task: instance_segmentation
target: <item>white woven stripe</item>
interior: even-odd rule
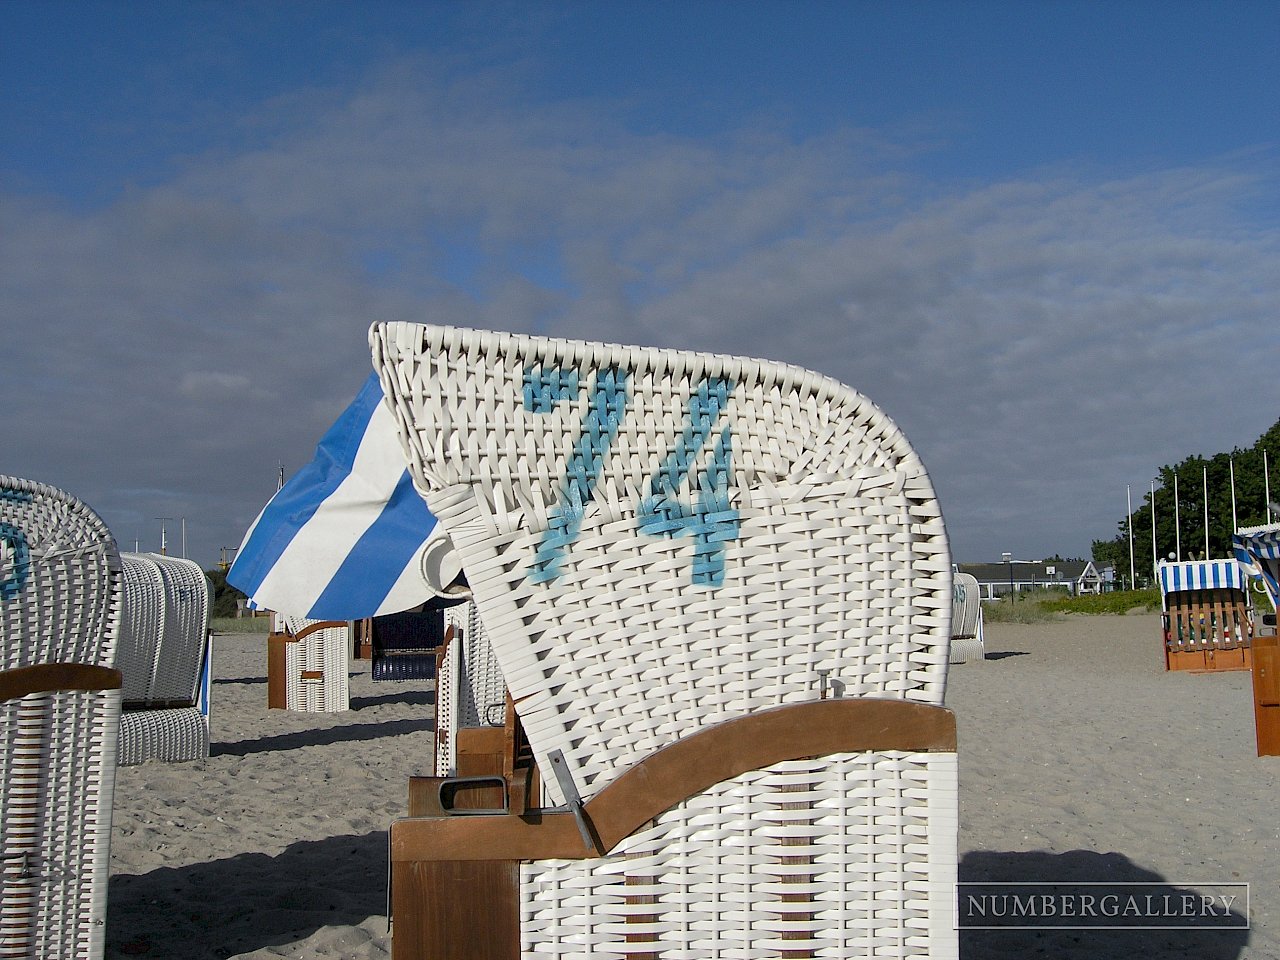
[[[901,434],[868,400],[835,382],[795,368],[755,361],[392,324],[371,331],[375,365],[396,414],[416,482],[458,549],[494,650],[541,766],[552,749],[565,752],[584,798],[591,796],[632,763],[665,744],[725,717],[814,697],[817,671],[825,669],[846,696],[877,695],[941,703],[946,677],[952,596],[945,532],[928,477]],[[742,521],[739,536],[725,545],[723,584],[714,589],[691,584],[693,537],[656,537],[639,529],[637,510],[650,480],[680,442],[691,397],[708,376],[727,376],[734,382],[727,406],[715,424],[732,430],[730,502]],[[576,368],[585,384],[609,366],[627,371],[626,413],[600,462],[595,491],[556,580],[537,584],[530,576],[588,409],[588,389],[540,414],[524,409],[525,369]],[[690,485],[712,456],[709,442],[697,454],[679,492],[691,503]]]
[[[495,726],[505,723],[506,686],[497,660],[473,604],[464,604],[468,612],[467,619],[468,629],[463,633],[460,648],[462,659],[460,664],[457,726],[462,727]]]
[[[981,595],[981,590],[976,578],[972,574],[954,573],[953,578],[953,608],[950,662],[954,664],[972,661],[983,661],[985,657],[984,628]]]
[[[123,696],[126,701],[152,700],[158,658],[166,622],[166,594],[160,569],[149,555],[126,553],[121,555],[123,578],[123,619],[117,666],[123,673]]]
[[[126,702],[192,703],[190,708],[163,706],[152,709],[134,706],[122,716],[118,760],[124,766],[152,760],[183,761],[209,756],[208,718],[196,707],[202,671],[207,657],[210,593],[208,579],[194,561],[155,554],[123,553],[124,615],[118,663],[124,677],[124,698]]]
[[[349,627],[343,626],[318,630],[299,641],[286,644],[286,709],[301,712],[342,712],[350,709],[349,680]],[[285,618],[287,629],[296,634],[319,620],[290,616]],[[320,671],[323,675],[322,680],[305,680],[302,675],[304,671]]]
[[[193,707],[168,709],[128,711],[121,715],[119,757],[119,765],[132,765],[152,760],[175,762],[209,757],[210,738],[208,718]]]
[[[665,958],[775,958],[792,949],[830,958],[877,956],[954,957],[953,905],[957,839],[955,755],[893,752],[877,754],[848,754],[784,763],[726,781],[668,811],[601,860],[541,861],[522,864],[522,956],[532,958],[612,958],[654,952]]]
[[[460,682],[460,669],[462,660],[457,643],[451,643],[446,651],[439,668],[437,680],[435,772],[436,776],[454,776],[457,770],[456,731],[458,727],[458,693]]]
[[[62,492],[42,484],[0,475],[0,490],[32,498],[28,501],[0,495],[0,522],[22,529],[30,551],[30,566],[20,598],[0,604],[0,638],[4,639],[2,669],[10,669],[42,663],[71,662],[113,666],[120,632],[121,604],[120,560],[109,530],[89,508]]]
[[[4,857],[0,899],[0,956],[43,957],[96,960],[103,952],[112,803],[119,723],[120,691],[42,693],[0,703],[0,854]],[[13,542],[9,542],[0,579],[15,587],[0,603],[0,669],[69,662],[113,666],[121,624],[121,565],[113,540],[99,518],[78,501],[51,487],[0,476],[0,523],[17,531],[30,552],[29,568],[19,572]],[[24,853],[29,877],[22,877]]]
[[[449,733],[446,737],[437,737],[435,763],[436,776],[456,775],[456,731],[461,728],[495,725],[505,722],[506,686],[474,604],[469,602],[445,609],[446,624],[454,627],[454,639],[446,653],[437,678],[436,721],[439,729]]]
[[[208,581],[199,565],[187,559],[159,556],[152,556],[161,576],[166,596],[165,613],[165,629],[157,663],[152,697],[165,700],[195,699],[208,636],[210,593]]]

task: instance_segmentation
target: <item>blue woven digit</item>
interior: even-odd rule
[[[8,543],[12,561],[12,568],[8,575],[0,580],[0,600],[10,601],[20,592],[28,577],[30,564],[29,544],[22,530],[6,523],[0,522],[0,539]],[[32,502],[34,498],[31,492],[4,487],[0,491],[0,500],[22,503]]]
[[[4,541],[7,546],[5,550],[11,557],[10,569],[7,575],[0,579],[0,600],[7,602],[13,600],[25,585],[29,573],[30,557],[28,542],[22,530],[6,523],[0,523],[0,541]]]
[[[687,533],[694,537],[694,559],[692,581],[695,585],[715,587],[722,585],[725,571],[725,543],[739,538],[741,525],[738,512],[730,508],[728,491],[731,469],[732,440],[730,427],[726,425],[718,434],[709,463],[698,475],[696,505],[690,506],[678,499],[678,489],[691,471],[695,457],[712,435],[714,425],[727,403],[734,384],[722,378],[707,378],[691,398],[683,432],[675,447],[649,483],[649,494],[641,503],[638,518],[639,529],[646,534],[673,537]]]
[[[589,397],[580,435],[574,446],[556,503],[550,511],[550,524],[539,542],[529,577],[535,582],[548,582],[557,579],[565,552],[580,532],[585,505],[591,502],[603,464],[625,412],[627,379],[626,372],[610,368],[597,373]],[[576,400],[582,387],[579,372],[551,368],[536,371],[531,367],[524,372],[524,408],[536,413],[548,413],[560,400]]]

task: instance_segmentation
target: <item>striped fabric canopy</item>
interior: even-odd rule
[[[1223,589],[1246,590],[1246,576],[1235,559],[1218,559],[1202,561],[1161,562],[1158,566],[1162,594],[1188,590]]]
[[[1280,606],[1280,523],[1263,526],[1239,529],[1233,536],[1233,546],[1238,562],[1249,574],[1260,577],[1265,585],[1272,603]]]
[[[394,421],[375,373],[370,375],[356,398],[319,442],[314,459],[278,491],[248,531],[227,580],[245,593],[255,607],[318,620],[351,620],[408,610],[437,595],[424,576],[424,564],[436,553],[441,534],[431,537],[437,523],[410,480]]]

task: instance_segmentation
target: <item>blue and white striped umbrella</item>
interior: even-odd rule
[[[226,579],[245,593],[255,607],[322,620],[352,620],[410,609],[437,595],[423,576],[423,563],[436,522],[410,478],[393,418],[375,374],[371,374],[356,398],[319,442],[314,459],[286,483],[265,507],[245,537]]]

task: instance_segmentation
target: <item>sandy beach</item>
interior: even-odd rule
[[[958,716],[961,772],[960,878],[969,881],[1165,881],[1175,884],[1246,882],[1252,886],[1250,931],[962,931],[962,958],[1280,958],[1280,820],[1275,806],[1280,759],[1255,757],[1249,674],[1165,674],[1160,659],[1157,615],[1121,617],[1074,617],[1046,624],[987,626],[988,661],[953,666],[946,703]],[[387,826],[405,811],[408,776],[429,771],[433,707],[427,684],[372,684],[366,663],[352,662],[352,711],[326,715],[267,711],[265,636],[221,634],[215,637],[212,754],[206,761],[121,768],[117,779],[106,956],[177,960],[285,957],[379,958],[391,955],[386,902]]]

